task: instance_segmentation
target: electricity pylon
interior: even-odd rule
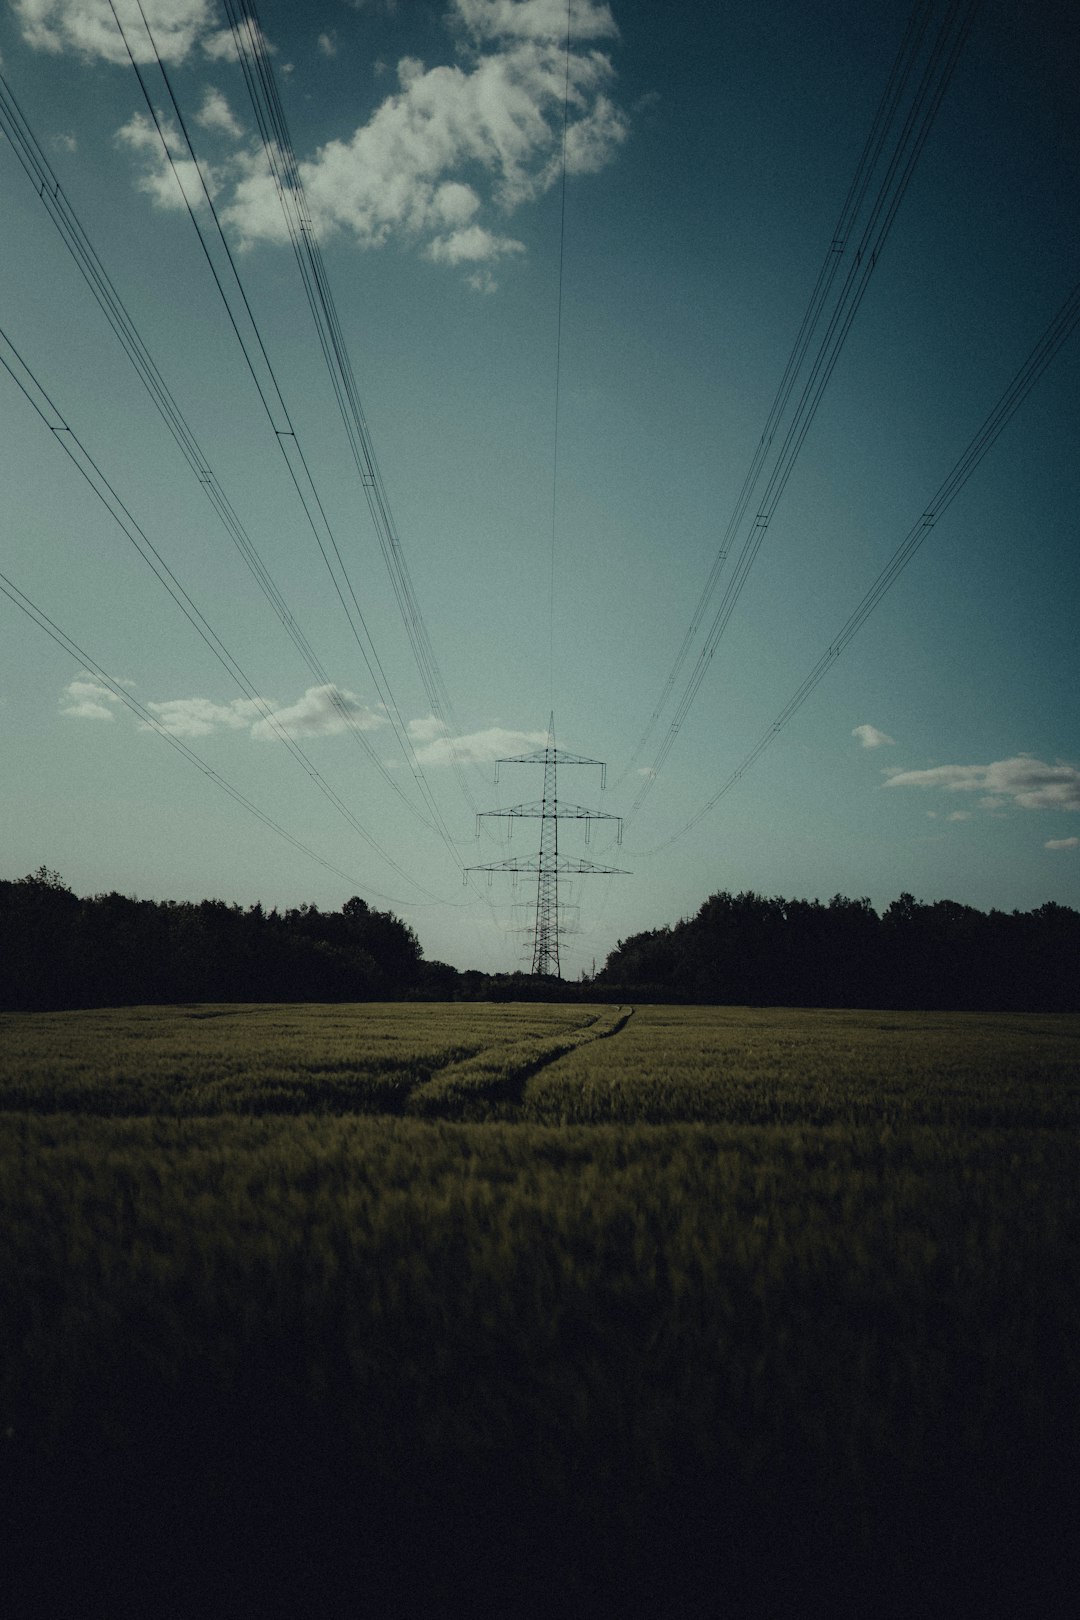
[[[495,762],[495,782],[503,765],[544,765],[543,799],[502,810],[480,812],[477,817],[477,830],[482,816],[509,818],[511,832],[515,818],[540,819],[540,847],[537,856],[472,866],[469,871],[535,872],[537,876],[536,916],[532,972],[537,975],[560,977],[558,880],[560,874],[626,875],[624,869],[600,866],[583,859],[560,859],[558,849],[558,824],[560,820],[585,820],[587,843],[592,820],[617,821],[620,844],[623,825],[619,817],[577,805],[559,806],[557,791],[557,765],[593,765],[601,770],[601,789],[605,784],[606,766],[601,761],[556,750],[552,714],[546,747],[529,754],[501,758]]]

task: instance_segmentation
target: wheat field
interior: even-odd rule
[[[1080,1346],[1079,1020],[1061,1017],[421,1003],[353,1006],[143,1008],[0,1018],[0,1309],[5,1326],[0,1411],[5,1513],[19,1550],[8,1575],[26,1613],[364,1615],[539,1615],[1055,1613],[1076,1569]]]

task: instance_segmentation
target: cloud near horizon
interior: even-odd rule
[[[583,0],[575,4],[569,60],[566,54],[566,8],[562,0],[452,0],[443,18],[456,45],[456,61],[430,66],[408,55],[397,62],[397,86],[351,134],[330,140],[298,164],[317,233],[345,233],[363,250],[394,243],[417,250],[428,262],[461,269],[465,283],[481,293],[495,290],[493,266],[524,253],[524,244],[504,228],[508,217],[552,188],[560,177],[564,93],[567,99],[566,164],[568,175],[594,174],[611,162],[629,134],[629,117],[611,98],[616,70],[597,44],[619,37],[609,4]],[[197,122],[233,149],[200,162],[220,194],[219,212],[242,246],[289,241],[280,201],[260,146],[245,144],[241,128],[221,90],[204,85]],[[107,0],[15,0],[25,39],[37,49],[126,65],[127,53]],[[232,40],[209,0],[143,0],[163,61],[174,66],[199,57],[234,65]],[[137,184],[159,207],[183,206],[161,146],[145,115],[136,115],[118,134],[141,163]],[[138,59],[154,60],[134,0],[116,1]],[[195,202],[197,177],[184,173],[184,190]]]
[[[980,801],[980,808],[995,808],[1009,804],[1028,810],[1080,810],[1080,768],[1069,764],[1049,764],[1024,754],[985,765],[946,765],[919,771],[887,769],[885,787],[935,789],[947,792],[978,792],[988,796]]]
[[[385,714],[366,705],[357,694],[332,684],[309,688],[300,699],[288,706],[239,698],[224,702],[197,696],[160,701],[147,701],[144,706],[161,728],[180,738],[197,738],[229,731],[245,731],[256,741],[276,740],[279,727],[295,738],[336,735],[351,727],[370,732],[390,723]],[[60,700],[62,714],[73,718],[113,721],[113,706],[121,700],[86,672],[66,686]],[[154,730],[146,721],[138,721],[138,730]]]
[[[408,730],[417,762],[422,766],[448,765],[456,763],[490,763],[499,758],[532,751],[545,745],[547,738],[546,732],[518,731],[496,726],[455,738],[450,736],[441,722],[433,717],[408,722]]]

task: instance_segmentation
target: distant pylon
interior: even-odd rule
[[[600,768],[603,788],[606,771],[604,762],[556,750],[553,714],[550,716],[547,746],[530,754],[497,759],[494,778],[498,782],[500,766],[514,764],[544,766],[543,795],[540,801],[516,805],[504,810],[480,812],[477,818],[478,829],[481,816],[511,818],[526,818],[540,820],[540,847],[537,856],[469,867],[469,871],[537,872],[536,915],[532,971],[536,975],[560,977],[559,875],[566,874],[626,875],[624,869],[605,867],[580,859],[559,859],[558,824],[560,820],[585,820],[587,841],[592,820],[606,820],[618,822],[618,843],[622,832],[621,818],[578,805],[559,807],[557,787],[557,765],[590,765]]]

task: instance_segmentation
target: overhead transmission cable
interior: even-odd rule
[[[123,685],[100,666],[4,574],[0,572],[0,591],[58,645],[119,700],[126,705],[144,726],[153,731],[237,804],[298,851],[350,885],[354,885],[394,904],[414,904],[380,894],[321,855],[285,829],[218,771],[210,765],[133,696]]]
[[[570,84],[572,0],[568,0],[566,20],[564,82],[560,151],[560,201],[554,393],[552,467],[551,537],[550,550],[548,620],[549,706],[554,709],[555,589],[557,538],[558,465],[564,274],[567,173],[566,151]]]
[[[235,46],[322,352],[346,435],[431,713],[441,727],[457,785],[476,819],[479,809],[467,781],[457,743],[461,730],[433,648],[391,510],[345,340],[256,6],[225,0]],[[412,771],[439,832],[456,862],[461,864],[449,830],[409,740]],[[402,736],[409,733],[398,715]],[[490,910],[494,911],[485,893],[479,891]],[[462,864],[466,884],[471,877]]]
[[[670,847],[698,824],[739,781],[795,715],[899,577],[941,517],[965,485],[1080,321],[1080,282],[1071,292],[999,399],[906,536],[832,641],[757,743],[716,792],[676,833],[642,854],[652,856]]]
[[[459,784],[474,814],[477,808],[461,769],[453,741],[460,729],[434,650],[394,520],[337,310],[257,10],[251,0],[225,0],[225,7],[248,92],[340,414],[402,620],[432,714],[443,727]]]
[[[904,117],[859,240],[776,455],[729,580],[650,769],[627,816],[628,822],[641,808],[672,749],[726,629],[793,470],[890,231],[982,0],[952,0],[932,45],[912,101]],[[698,625],[717,586],[735,534],[740,529],[766,465],[783,414],[824,313],[825,300],[906,85],[919,56],[926,20],[922,3],[911,20],[854,179],[767,424],[695,618]],[[689,641],[685,641],[678,662],[680,668]]]
[[[320,345],[346,435],[431,713],[440,724],[457,784],[475,818],[479,810],[465,774],[456,740],[462,733],[433,648],[392,513],[337,310],[257,10],[251,0],[225,0],[235,46]],[[469,884],[470,880],[412,744],[406,727],[396,711],[399,735],[406,741],[412,772],[444,843]],[[163,77],[168,79],[158,56]]]
[[[418,771],[413,750],[328,518],[252,310],[186,124],[140,0],[136,0],[144,28],[225,260],[219,267],[182,179],[166,131],[113,0],[108,2],[153,123],[234,332],[334,588],[377,693],[391,723],[399,747],[414,777]],[[385,778],[405,803],[410,803],[400,785],[380,762]],[[435,824],[459,870],[464,870],[455,847]],[[227,279],[235,291],[231,298],[225,286]]]
[[[387,771],[288,605],[238,514],[232,505],[67,198],[8,83],[0,71],[0,125],[53,222],[158,411],[260,589],[314,677],[330,690],[330,700],[345,727],[414,815],[426,823],[426,819]]]
[[[758,442],[708,576],[675,659],[647,725],[615,786],[625,779],[647,746],[698,632],[725,565],[743,517],[759,481],[772,444],[847,245],[898,104],[916,62],[934,0],[917,0],[893,64],[815,283]]]
[[[0,362],[58,444],[219,663],[253,705],[272,732],[282,742],[317,787],[372,850],[408,882],[431,895],[384,850],[325,779],[253,685],[244,670],[194,602],[57,407],[5,332],[0,328]]]

